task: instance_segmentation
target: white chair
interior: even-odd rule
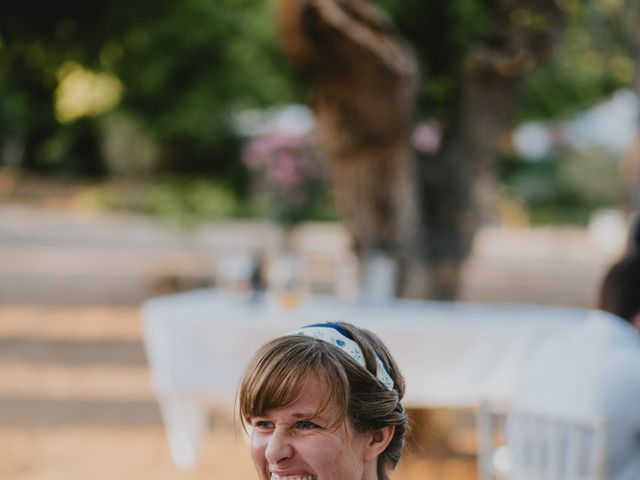
[[[606,422],[602,420],[587,421],[554,417],[524,411],[497,408],[488,402],[483,402],[479,407],[477,413],[478,449],[478,464],[479,480],[491,480],[505,478],[512,480],[604,480],[604,471],[606,456]]]

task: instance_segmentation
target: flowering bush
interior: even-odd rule
[[[317,209],[325,191],[326,181],[317,149],[313,147],[309,134],[301,134],[278,130],[271,130],[253,137],[247,144],[243,152],[243,161],[253,175],[252,192],[256,206],[263,213],[284,224],[292,224],[312,216]]]

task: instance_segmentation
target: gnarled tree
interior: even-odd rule
[[[389,21],[376,6],[366,1],[351,1],[347,2],[282,0],[279,4],[281,21],[286,50],[292,60],[311,80],[311,100],[324,146],[332,162],[335,196],[357,252],[362,256],[373,249],[394,253],[398,251],[403,205],[399,197],[406,186],[407,170],[410,164],[411,153],[409,139],[413,122],[413,111],[419,80],[417,62],[410,48],[395,34]]]
[[[411,296],[454,299],[459,286],[461,269],[481,220],[481,210],[491,189],[491,161],[498,136],[506,126],[523,79],[552,49],[561,31],[564,14],[556,0],[504,0],[477,3],[483,14],[484,28],[471,39],[457,62],[453,62],[450,74],[455,83],[444,115],[438,120],[442,127],[442,140],[438,150],[427,155],[413,152],[410,143],[416,97],[430,80],[429,71],[421,78],[414,49],[420,53],[422,62],[431,53],[442,56],[442,46],[436,42],[426,44],[414,42],[412,50],[401,38],[380,5],[368,0],[278,0],[284,47],[291,60],[308,79],[310,86],[310,101],[316,114],[321,137],[331,161],[336,199],[361,259],[372,249],[382,249],[402,266],[400,292]],[[435,2],[421,2],[441,12],[456,2]],[[445,14],[439,28],[444,32],[455,27],[450,16]]]

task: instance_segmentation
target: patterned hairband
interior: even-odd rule
[[[351,338],[349,333],[343,328],[338,325],[329,323],[310,325],[290,332],[285,335],[298,336],[305,336],[310,337],[327,342],[337,347],[346,353],[361,366],[366,369],[366,363],[361,349],[357,343]],[[384,363],[376,352],[377,371],[376,377],[384,386],[387,390],[393,390],[394,383],[390,376]]]

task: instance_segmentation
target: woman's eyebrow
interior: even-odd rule
[[[319,413],[314,411],[315,412],[307,413],[300,412],[298,413],[293,413],[291,416],[295,418],[302,418],[306,419],[317,418],[322,418],[320,414]]]

